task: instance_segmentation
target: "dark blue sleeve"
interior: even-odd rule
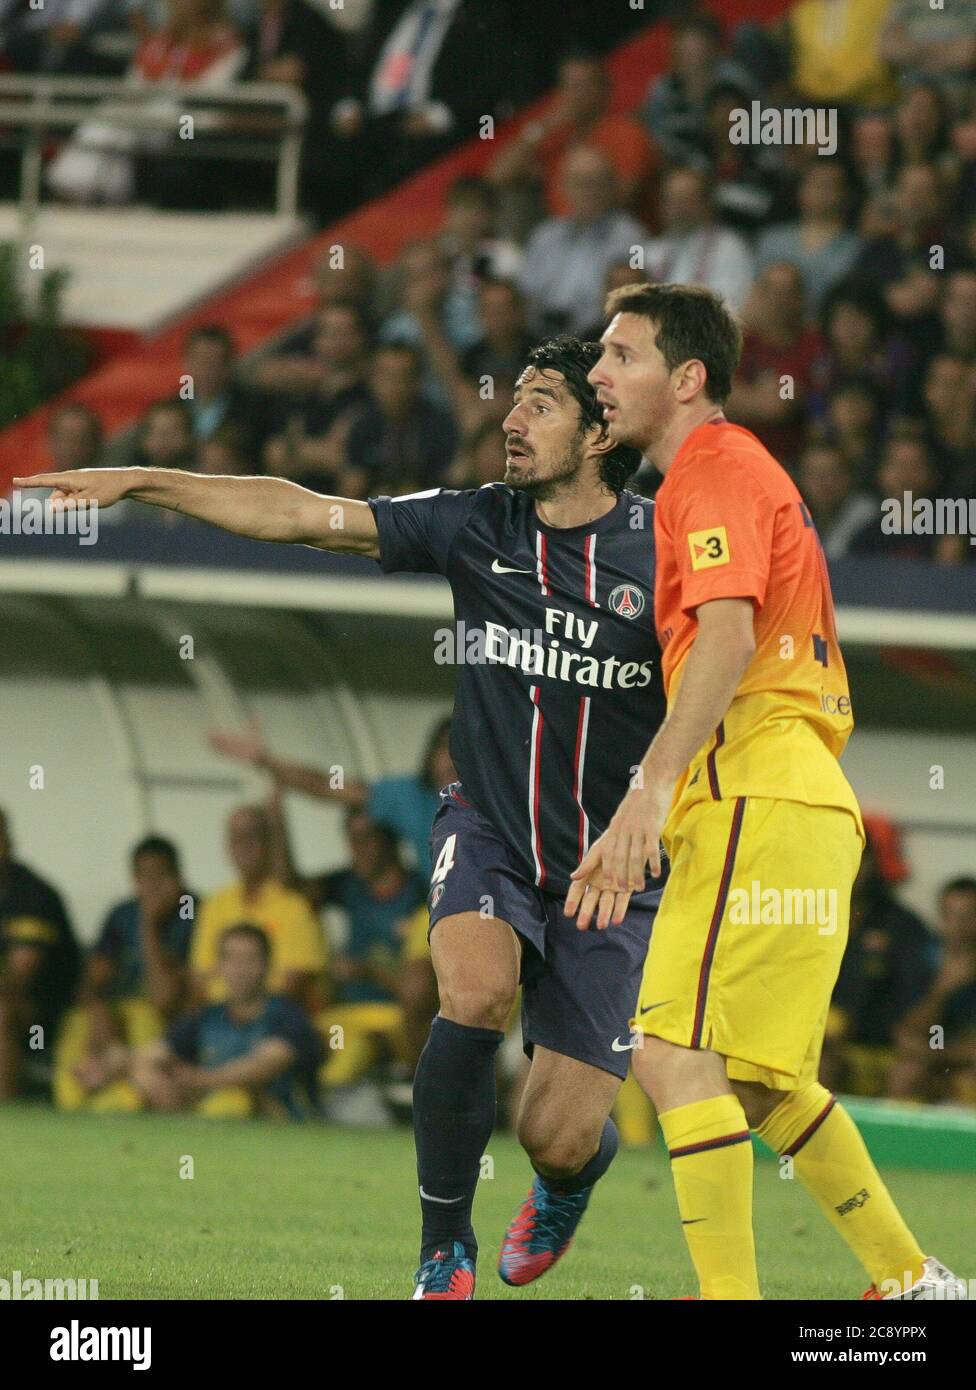
[[[123,910],[122,904],[109,911],[104,921],[100,934],[92,948],[92,954],[100,955],[116,960],[122,952],[122,934],[120,930],[119,916]]]
[[[424,572],[445,574],[450,550],[456,536],[466,523],[478,496],[478,489],[462,491],[434,489],[395,498],[381,497],[369,499],[379,533],[379,562],[384,572]]]
[[[196,1010],[172,1022],[166,1033],[166,1040],[172,1050],[180,1060],[192,1064],[197,1063],[199,1055],[199,1036],[204,1010]]]
[[[295,1051],[297,1064],[302,1067],[315,1066],[321,1059],[322,1045],[319,1035],[304,1012],[292,1000],[278,996],[274,1002],[275,1006],[269,1020],[269,1036],[279,1038],[287,1042]]]

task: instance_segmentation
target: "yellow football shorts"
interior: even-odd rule
[[[729,1078],[763,1083],[775,1089],[792,1090],[816,1079],[829,1004],[847,941],[851,891],[863,848],[856,819],[845,810],[761,797],[695,803],[670,830],[670,876],[652,932],[634,1023],[635,1030],[690,1048],[714,1050],[726,1058]]]

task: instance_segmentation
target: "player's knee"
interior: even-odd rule
[[[518,1137],[534,1168],[545,1176],[557,1179],[567,1179],[579,1172],[592,1157],[599,1144],[599,1135],[594,1139],[586,1135],[581,1135],[575,1127],[564,1133],[540,1126],[530,1120],[519,1126]]]
[[[439,982],[440,1015],[463,1026],[476,1027],[504,1031],[509,1017],[514,999],[513,991],[505,982],[474,979],[467,976]]]

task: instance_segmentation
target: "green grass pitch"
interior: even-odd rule
[[[410,1131],[372,1132],[144,1115],[110,1117],[59,1114],[41,1107],[21,1106],[0,1111],[5,1193],[0,1216],[0,1278],[98,1278],[101,1298],[242,1299],[292,1298],[407,1299],[416,1256],[418,1211]],[[528,1163],[511,1136],[499,1134],[489,1144],[494,1176],[481,1180],[475,1211],[481,1246],[479,1299],[666,1299],[694,1290],[663,1151],[623,1151],[598,1189],[572,1249],[556,1270],[525,1291],[508,1290],[497,1278],[494,1264],[502,1231],[530,1181]],[[861,1270],[795,1181],[782,1180],[771,1161],[756,1166],[756,1224],[764,1296],[775,1299],[855,1299],[866,1285]],[[884,1174],[923,1246],[965,1277],[976,1273],[966,1262],[976,1245],[976,1208],[971,1175],[894,1170]],[[194,1177],[180,1178],[189,1157]]]

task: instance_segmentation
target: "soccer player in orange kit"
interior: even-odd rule
[[[565,906],[585,928],[599,899],[598,926],[621,920],[630,891],[659,868],[661,837],[672,869],[649,947],[634,1025],[643,1042],[634,1053],[634,1073],[656,1106],[669,1151],[684,1231],[704,1299],[760,1298],[753,1234],[751,1129],[784,1157],[873,1279],[869,1297],[965,1298],[965,1284],[922,1250],[899,1214],[846,1110],[816,1080],[826,1016],[846,943],[851,889],[861,856],[863,831],[858,804],[838,762],[854,723],[825,560],[808,511],[789,476],[751,432],[725,421],[723,410],[742,346],[738,326],[719,297],[696,285],[627,286],[610,294],[602,356],[590,375],[614,439],[640,448],[664,476],[655,504],[656,618],[669,711],[608,828],[579,863]]]

